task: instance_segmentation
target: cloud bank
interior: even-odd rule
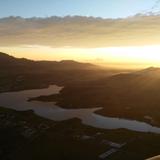
[[[39,45],[55,47],[55,48],[64,47],[68,46],[78,48],[92,48],[118,46],[130,46],[153,45],[160,45],[160,15],[135,15],[137,16],[130,17],[123,19],[107,19],[88,17],[82,17],[78,16],[70,17],[71,16],[63,17],[35,18],[30,18],[26,19],[21,17],[9,17],[0,19],[0,46],[6,46],[29,45]]]

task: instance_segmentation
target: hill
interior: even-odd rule
[[[16,58],[7,54],[3,53],[0,52],[0,92],[2,92],[20,90],[38,88],[42,88],[46,87],[51,84],[64,85],[82,82],[83,81],[88,81],[96,79],[100,77],[106,77],[118,71],[115,70],[105,70],[101,68],[98,66],[88,63],[82,63],[71,60],[65,60],[57,62],[58,61],[36,61],[30,60],[23,58]]]
[[[60,62],[54,61],[36,61],[30,60],[23,58],[16,58],[7,54],[0,52],[0,67],[4,69],[4,68],[10,70],[10,69],[14,69],[19,70],[19,68],[24,67],[22,68],[27,70],[25,71],[29,71],[32,72],[36,70],[36,71],[41,69],[50,70],[69,70],[82,70],[97,69],[98,67],[92,64],[86,63],[82,63],[74,61],[69,60],[59,61]],[[32,70],[29,70],[29,68],[32,68]],[[10,68],[11,67],[13,68]]]
[[[124,74],[118,74],[105,78],[103,78],[85,83],[80,83],[77,85],[69,85],[63,88],[60,95],[53,95],[45,97],[45,96],[38,97],[37,100],[50,101],[57,101],[57,104],[65,108],[83,108],[102,107],[104,108],[97,113],[107,116],[115,117],[126,118],[137,120],[145,121],[154,125],[160,125],[160,68],[148,68],[137,72],[128,73]]]

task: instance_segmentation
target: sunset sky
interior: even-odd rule
[[[32,59],[60,60],[63,59],[72,59],[82,61],[88,61],[105,64],[106,63],[125,63],[142,64],[160,66],[160,16],[158,12],[160,11],[160,1],[154,0],[44,0],[14,0],[14,4],[12,0],[2,0],[0,3],[0,51],[19,57],[24,57]]]

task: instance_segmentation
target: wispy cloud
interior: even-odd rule
[[[157,9],[158,6],[159,8],[160,0],[157,0],[153,6],[152,6],[151,10]]]
[[[62,18],[58,17],[42,18],[32,18],[26,19],[19,17],[11,17],[0,19],[0,46],[23,45],[39,45],[55,47],[55,48],[67,46],[76,47],[90,48],[114,46],[128,46],[147,45],[160,44],[160,15],[151,15],[147,16],[143,15],[135,15],[137,16],[130,17],[123,19],[105,19],[89,17],[79,17],[81,16],[70,17],[70,16]]]

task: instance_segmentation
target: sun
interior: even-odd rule
[[[160,45],[154,45],[150,46],[144,46],[126,47],[115,47],[101,48],[97,48],[95,51],[98,56],[99,54],[99,57],[102,57],[107,60],[108,59],[112,61],[113,62],[130,62],[147,63],[151,63],[157,65],[157,64],[160,65]]]

